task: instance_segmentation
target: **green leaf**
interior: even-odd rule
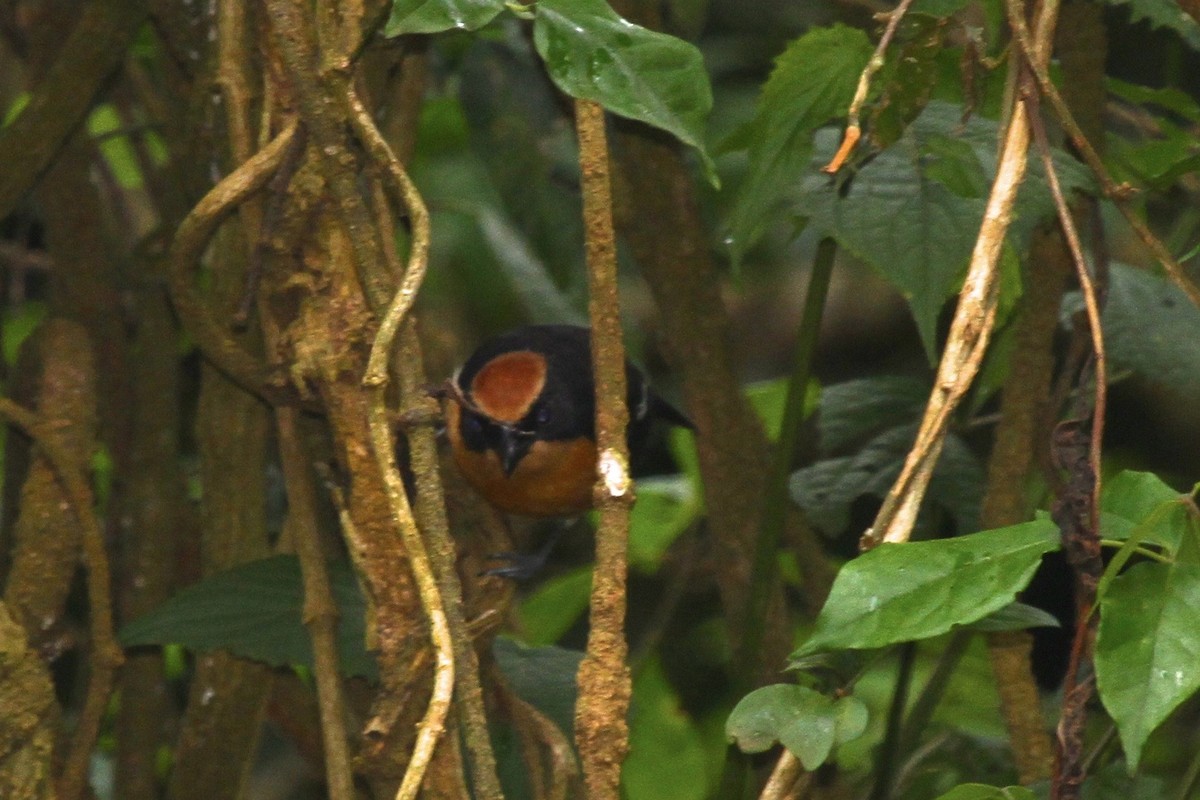
[[[843,451],[882,429],[910,422],[917,418],[929,397],[931,385],[924,380],[900,376],[882,376],[849,381],[824,387],[818,407],[817,423],[820,453],[831,454]]]
[[[789,384],[788,379],[776,379],[748,385],[745,390],[747,397],[762,422],[769,439],[773,441],[778,440],[781,430],[786,406]],[[817,380],[811,379],[806,388],[804,402],[803,416],[806,420],[819,406],[821,387]]]
[[[730,715],[726,725],[726,736],[746,753],[763,752],[779,742],[797,757],[810,772],[826,762],[835,745],[842,744],[860,736],[866,728],[869,713],[863,703],[850,695],[836,700],[806,687],[788,684],[778,684],[757,689],[741,700]]]
[[[678,693],[669,681],[657,657],[651,657],[639,666],[633,687],[629,727],[630,752],[622,767],[621,776],[622,796],[632,798],[653,798],[657,800],[702,800],[710,796],[706,763],[709,756],[696,723],[683,709]]]
[[[10,367],[15,367],[22,345],[34,332],[48,314],[47,306],[43,302],[28,301],[16,304],[0,316],[0,342],[3,346],[3,361]]]
[[[142,169],[134,148],[127,135],[121,133],[125,123],[116,107],[111,104],[102,104],[95,108],[87,118],[87,128],[89,133],[98,143],[99,150],[107,165],[121,187],[125,189],[136,189],[141,187],[143,183]]]
[[[884,497],[899,475],[916,433],[915,425],[910,424],[887,430],[871,439],[853,455],[824,459],[793,473],[789,486],[792,498],[806,513],[810,520],[828,535],[835,536],[843,532],[849,523],[852,504],[862,496]],[[951,433],[947,439],[933,474],[924,508],[940,507],[950,513],[959,532],[975,531],[978,526],[979,502],[985,475],[982,467],[963,441]],[[927,517],[920,520],[924,528],[931,522]]]
[[[422,34],[435,33],[452,29],[475,30],[485,25],[497,16],[506,6],[505,0],[394,0],[389,19],[384,29],[384,36],[391,37],[406,34]]]
[[[1161,117],[1156,122],[1155,138],[1144,138],[1138,141],[1114,138],[1112,160],[1129,171],[1138,182],[1160,190],[1168,189],[1183,175],[1196,171],[1200,163],[1200,149],[1191,130],[1182,128]]]
[[[1200,50],[1200,23],[1184,12],[1175,0],[1105,0],[1109,5],[1127,7],[1132,21],[1147,20],[1152,27],[1163,28],[1176,32],[1187,45],[1194,50]]]
[[[727,240],[736,264],[762,233],[766,222],[780,202],[790,197],[801,179],[811,174],[811,137],[817,129],[847,112],[860,73],[874,51],[865,33],[857,29],[836,25],[831,27],[814,29],[792,42],[779,58],[761,93],[755,117],[737,137],[749,150],[749,169],[746,179],[738,189],[733,211],[729,220]]]
[[[572,97],[598,102],[611,112],[663,129],[697,150],[715,186],[715,170],[704,146],[704,129],[712,104],[712,93],[699,49],[685,41],[637,26],[618,16],[603,0],[538,0],[535,7],[534,44],[556,86]]]
[[[185,589],[153,611],[130,622],[119,634],[124,646],[180,644],[196,653],[222,649],[276,666],[312,665],[311,643],[302,621],[303,587],[299,563],[295,556],[283,555],[248,563],[213,575]],[[339,615],[337,643],[341,667],[346,674],[376,679],[378,667],[365,649],[365,608],[355,575],[347,562],[334,562],[329,565],[331,583]]]
[[[1138,563],[1112,581],[1101,601],[1095,660],[1099,695],[1119,730],[1131,773],[1137,767],[1145,741],[1176,707],[1200,689],[1200,633],[1195,622],[1200,618],[1200,566],[1189,564]]]
[[[1170,796],[1167,785],[1161,777],[1143,774],[1129,775],[1124,764],[1117,762],[1106,765],[1088,776],[1082,787],[1082,800],[1161,800]]]
[[[1200,103],[1184,91],[1172,87],[1154,88],[1126,82],[1110,76],[1105,76],[1105,85],[1109,92],[1134,105],[1153,105],[1180,115],[1193,122],[1200,122]]]
[[[1179,401],[1193,404],[1200,401],[1200,337],[1195,336],[1200,327],[1200,312],[1174,284],[1149,272],[1119,263],[1112,263],[1110,270],[1110,287],[1102,318],[1110,370],[1133,372],[1169,389]],[[1063,318],[1067,319],[1083,305],[1079,293],[1074,293],[1064,301]]]
[[[1124,540],[1135,537],[1141,541],[1157,544],[1173,554],[1177,552],[1184,537],[1194,524],[1190,496],[1177,492],[1152,473],[1126,470],[1104,481],[1101,502],[1101,530],[1105,538]]]
[[[1060,620],[1042,609],[1018,602],[1014,602],[969,625],[972,629],[987,632],[994,632],[1018,630],[1024,630],[1035,627],[1061,627]]]
[[[1011,786],[1003,788],[981,784],[963,784],[940,796],[936,800],[1035,800],[1036,795],[1028,788],[1021,786]]]
[[[4,112],[2,120],[0,120],[0,129],[6,127],[16,119],[28,104],[32,97],[31,93],[27,91],[23,91],[18,93],[12,102]]]
[[[975,116],[963,124],[960,106],[937,101],[931,102],[898,141],[861,168],[847,187],[831,183],[826,177],[809,174],[794,197],[794,211],[819,231],[835,237],[841,245],[882,273],[908,300],[929,360],[934,361],[938,319],[945,303],[960,287],[981,222],[985,201],[983,194],[975,195],[980,169],[989,183],[996,163],[997,123]],[[1053,212],[1053,202],[1035,162],[1021,188],[1009,238],[1019,252],[1038,222]],[[1066,193],[1090,186],[1090,178],[1076,161],[1056,150],[1055,164]],[[817,137],[817,162],[830,158],[839,138],[835,132],[823,131]]]
[[[937,16],[909,11],[898,32],[900,46],[894,48],[876,83],[882,87],[880,96],[872,108],[867,127],[872,143],[879,149],[886,148],[899,139],[903,131],[928,103],[938,78],[937,58],[943,48],[943,36],[947,21]]]
[[[629,542],[629,563],[647,573],[657,569],[670,545],[697,520],[700,514],[700,506],[691,482],[682,476],[642,479],[637,482],[637,500],[631,511]]]
[[[1059,547],[1059,531],[1052,521],[1041,520],[945,540],[881,545],[846,564],[840,571],[809,639],[796,652],[797,657],[820,650],[844,648],[867,649],[936,636],[957,626],[972,623],[1008,605],[1031,578],[1044,554]]]
[[[577,622],[588,606],[592,577],[592,567],[586,566],[544,582],[520,604],[519,614],[526,641],[536,645],[547,645],[557,641]]]
[[[535,707],[558,726],[568,738],[573,737],[574,712],[577,693],[576,677],[583,653],[554,646],[528,647],[507,637],[499,636],[493,644],[493,654],[508,684],[521,698]]]

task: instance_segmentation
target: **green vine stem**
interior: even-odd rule
[[[805,401],[812,370],[812,364],[819,339],[822,318],[837,252],[837,243],[831,238],[824,238],[818,244],[799,329],[779,440],[775,449],[769,481],[767,485],[762,521],[755,547],[744,625],[737,664],[754,665],[758,660],[765,629],[765,621],[776,580],[778,551],[789,507],[788,483],[805,414]],[[745,692],[753,688],[749,683],[759,671],[751,666],[744,666],[739,672]]]

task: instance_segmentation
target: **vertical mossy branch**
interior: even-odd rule
[[[1013,357],[1003,389],[999,420],[988,465],[986,490],[981,503],[980,517],[983,528],[996,528],[1027,521],[1032,512],[1026,489],[1031,472],[1038,467],[1038,451],[1046,449],[1040,438],[1045,432],[1054,366],[1053,340],[1058,324],[1059,308],[1070,270],[1069,256],[1054,235],[1042,231],[1034,237],[1025,278],[1025,289],[1017,309]],[[1029,662],[1031,642],[1027,632],[1000,632],[987,635],[988,650],[1020,783],[1025,784],[1049,778],[1053,751]]]
[[[591,101],[576,100],[575,111],[581,165],[586,258],[589,277],[589,312],[592,330],[591,346],[596,395],[596,438],[599,461],[596,500],[601,518],[596,539],[596,561],[590,605],[590,629],[587,651],[578,675],[579,693],[576,711],[576,736],[589,797],[595,800],[616,800],[619,796],[620,768],[628,749],[627,712],[631,691],[624,634],[629,517],[633,491],[625,433],[627,425],[625,362],[619,312],[610,168],[603,107]]]

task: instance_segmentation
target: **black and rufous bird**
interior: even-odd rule
[[[575,515],[591,507],[596,479],[595,409],[589,329],[566,325],[533,325],[513,330],[485,341],[466,361],[449,381],[447,420],[448,434],[457,464],[469,483],[489,502],[502,511],[518,515],[542,517]],[[651,390],[640,370],[626,363],[630,422],[626,436],[635,462],[652,424],[658,421],[692,428],[691,421]]]

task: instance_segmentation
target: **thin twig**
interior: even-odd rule
[[[802,763],[787,748],[783,748],[767,782],[759,796],[759,800],[786,800],[794,795],[792,789],[796,781],[803,772]]]
[[[58,784],[58,797],[62,800],[75,800],[83,795],[87,782],[92,752],[113,686],[116,671],[123,661],[123,652],[115,636],[111,598],[111,576],[104,536],[93,512],[93,497],[88,479],[75,465],[75,460],[60,442],[55,431],[48,428],[36,414],[6,398],[0,396],[0,415],[22,429],[38,446],[58,477],[66,497],[81,527],[83,548],[87,566],[87,583],[93,647],[90,676],[83,708],[80,712]]]
[[[1187,275],[1183,267],[1174,257],[1166,246],[1150,229],[1147,223],[1132,207],[1130,202],[1136,190],[1128,184],[1115,182],[1105,166],[1099,154],[1085,135],[1051,79],[1046,63],[1031,63],[1032,72],[1043,97],[1047,100],[1071,142],[1101,184],[1102,193],[1112,200],[1133,230],[1164,268],[1168,276],[1188,297],[1196,306],[1200,308],[1200,289]],[[1014,37],[1026,53],[1034,52],[1029,31],[1019,10],[1019,3],[1006,3],[1010,24]]]
[[[587,651],[578,673],[579,698],[576,706],[575,735],[582,761],[588,797],[592,800],[618,800],[620,768],[628,749],[627,711],[632,688],[627,662],[628,646],[624,637],[629,521],[633,491],[625,433],[627,424],[625,361],[620,324],[610,168],[603,107],[592,101],[576,100],[575,113],[581,165],[586,262],[588,267],[592,365],[596,397],[596,435],[599,479],[595,494],[600,517],[596,538],[596,560],[591,597]]]
[[[997,170],[948,339],[915,444],[909,453],[901,474],[886,497],[872,527],[864,534],[861,546],[867,549],[882,541],[897,542],[908,540],[932,473],[942,449],[951,415],[976,377],[989,342],[996,313],[999,255],[1010,223],[1017,192],[1027,167],[1030,137],[1028,104],[1017,98],[1002,146]],[[1037,27],[1037,48],[1031,51],[1036,59],[1047,59],[1057,13],[1057,2],[1049,0],[1041,6]]]
[[[331,800],[352,800],[354,792],[346,725],[346,711],[338,665],[337,638],[337,611],[324,558],[319,541],[317,501],[308,459],[301,441],[299,429],[299,412],[296,408],[278,407],[276,413],[280,457],[287,491],[289,517],[292,521],[293,539],[300,563],[304,587],[303,619],[311,638],[324,758],[324,768],[328,794]]]
[[[873,77],[884,66],[886,53],[902,19],[914,0],[902,0],[894,10],[887,13],[888,23],[874,52],[860,75],[858,83],[847,113],[848,123],[842,142],[837,152],[829,164],[822,168],[823,172],[834,174],[840,169],[861,137],[862,132],[860,118],[862,107],[866,100]]]
[[[373,158],[389,178],[388,185],[407,212],[412,230],[413,239],[404,277],[383,319],[369,358],[364,384],[369,387],[384,386],[388,379],[388,361],[392,343],[395,339],[400,326],[415,302],[418,290],[424,279],[428,261],[430,226],[428,211],[417,188],[378,130],[360,99],[351,88],[344,97],[349,117],[356,133]]]
[[[917,643],[907,642],[899,646],[896,680],[886,722],[884,737],[876,753],[876,763],[873,787],[869,796],[870,800],[886,800],[892,796],[897,764],[905,745],[902,739],[904,715],[912,682],[916,658]]]
[[[482,800],[502,800],[503,796],[490,736],[477,655],[464,609],[462,584],[459,578],[455,544],[451,536],[434,426],[440,419],[439,406],[427,390],[423,354],[415,324],[411,321],[400,330],[398,364],[400,400],[417,496],[416,512],[420,528],[426,541],[431,564],[443,597],[457,665],[455,694],[463,743],[467,752],[474,796]],[[376,214],[383,229],[392,224],[383,180],[372,180],[371,195]],[[384,237],[384,252],[391,270],[400,280],[403,268],[391,237]],[[381,136],[370,149],[375,157],[400,163]],[[395,184],[393,191],[399,195],[415,190],[398,177],[407,177],[402,169],[387,171]],[[373,120],[364,116],[365,126],[378,136]]]
[[[371,389],[369,423],[373,448],[385,485],[393,517],[399,528],[425,613],[429,622],[435,655],[434,683],[429,704],[421,723],[411,758],[396,796],[397,800],[411,800],[416,797],[438,741],[442,734],[452,699],[455,675],[452,640],[440,592],[396,463],[386,402],[386,383],[375,384],[371,379],[369,366],[363,384]],[[373,343],[370,364],[383,358],[385,367],[406,298],[398,291],[385,318],[398,320],[389,328],[381,327]],[[424,259],[428,254],[414,248],[409,260]]]
[[[229,334],[227,327],[215,321],[194,285],[193,271],[219,224],[243,202],[265,186],[275,173],[298,129],[298,123],[293,119],[269,144],[223,179],[199,201],[179,226],[171,247],[169,280],[172,299],[183,324],[195,340],[202,353],[220,370],[241,387],[260,397],[270,394],[268,367],[241,347]]]
[[[1060,223],[1072,258],[1083,295],[1093,350],[1094,390],[1092,428],[1089,446],[1090,452],[1089,459],[1095,479],[1092,491],[1092,508],[1096,514],[1100,507],[1101,475],[1101,454],[1106,404],[1107,364],[1101,318],[1100,303],[1095,285],[1088,267],[1070,209],[1063,194],[1044,128],[1036,111],[1037,105],[1034,97],[1034,110],[1030,122],[1048,185],[1054,201]]]
[[[384,479],[393,515],[399,526],[424,609],[429,621],[435,654],[434,684],[429,705],[420,726],[414,750],[396,797],[403,800],[416,797],[436,744],[442,733],[453,695],[456,669],[453,640],[445,608],[446,600],[440,591],[421,532],[418,528],[395,460],[385,396],[388,376],[388,362],[399,329],[414,301],[427,265],[430,231],[428,214],[423,200],[397,159],[392,155],[381,164],[396,184],[412,224],[413,240],[403,281],[393,297],[373,342],[363,383],[371,392],[369,421],[375,454]],[[384,143],[369,116],[352,92],[347,92],[345,100],[357,133],[369,146]]]

